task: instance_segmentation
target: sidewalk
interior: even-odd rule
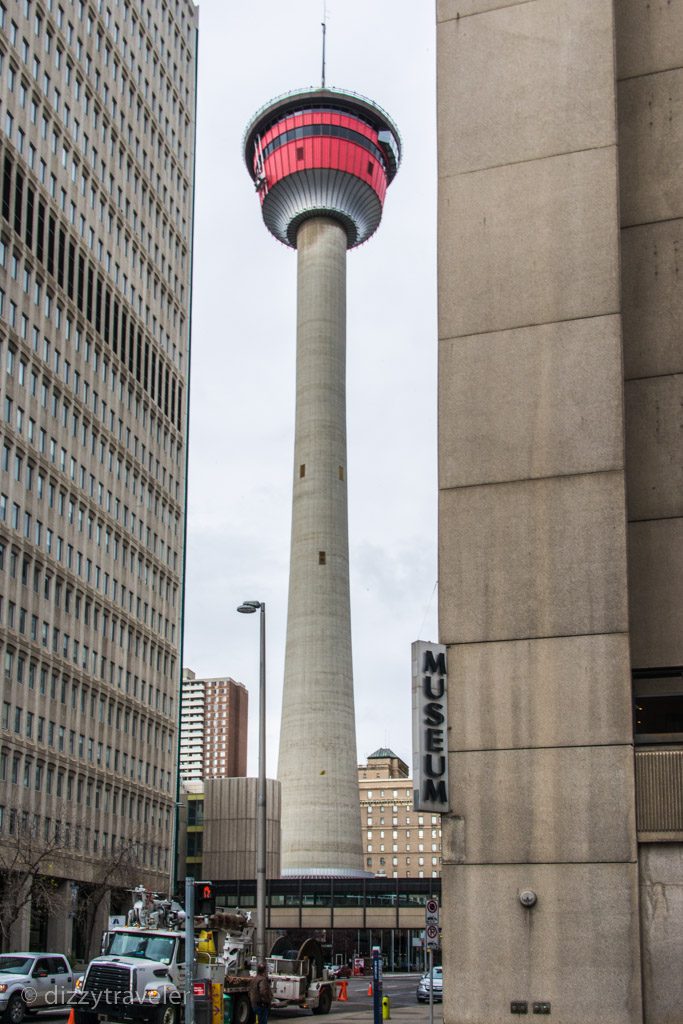
[[[344,1003],[334,1002],[328,1018],[331,1024],[373,1024],[373,1007],[372,1002],[368,1000],[368,1005],[360,1008],[357,1004],[347,1007]],[[416,1003],[410,1005],[396,1006],[392,1004],[390,1021],[394,1024],[429,1024],[430,1018],[430,1005]],[[284,1020],[310,1022],[311,1018],[310,1011],[289,1008],[280,1010],[271,1010],[270,1021]],[[443,1018],[442,1003],[434,1003],[433,1012],[434,1024],[442,1024]]]
[[[429,1004],[420,1004],[416,1003],[413,1005],[396,1007],[392,1006],[390,1020],[396,1024],[429,1024]],[[353,1008],[348,1010],[338,1003],[334,1003],[329,1017],[336,1024],[359,1024],[365,1022],[372,1024],[373,1018],[372,1006],[362,1009]],[[443,1024],[442,1003],[434,1003],[434,1024]]]

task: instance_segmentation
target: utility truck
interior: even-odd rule
[[[298,950],[291,948],[291,940],[285,935],[276,940],[266,961],[273,997],[273,1008],[294,1006],[311,1009],[314,1014],[329,1014],[332,1003],[337,996],[337,983],[328,975],[328,971],[323,962],[323,951],[319,942],[313,938],[307,939]]]
[[[90,962],[83,977],[79,979],[74,997],[75,1024],[98,1024],[102,1021],[142,1024],[179,1024],[184,1018],[186,971],[186,914],[178,902],[155,895],[138,886],[134,891],[134,903],[124,926],[113,928],[103,934],[102,954]],[[252,947],[254,928],[250,915],[237,912],[195,916],[193,924],[194,944],[192,963],[193,994],[199,1001],[229,995],[232,1000],[232,1019],[235,1024],[253,1024],[253,1014],[249,997],[249,985],[257,967]],[[277,940],[266,962],[272,989],[274,1007],[294,1006],[311,1009],[315,1014],[327,1014],[336,995],[336,986],[323,967],[322,949],[315,939],[308,939],[298,951],[292,950],[286,936]],[[222,1021],[223,1005],[214,1009]]]
[[[185,981],[185,912],[176,901],[158,898],[140,886],[134,890],[134,902],[124,925],[110,929],[103,934],[100,955],[92,960],[77,985],[74,1001],[75,1024],[97,1024],[101,1020],[146,1022],[150,1024],[178,1024],[182,1017]]]

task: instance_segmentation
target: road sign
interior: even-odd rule
[[[435,924],[431,924],[426,927],[425,932],[426,944],[428,948],[438,948],[439,944],[439,927]]]
[[[427,926],[432,925],[439,925],[439,903],[434,897],[427,900],[425,908],[425,921]]]

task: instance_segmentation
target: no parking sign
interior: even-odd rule
[[[426,944],[428,948],[437,948],[439,944],[439,904],[437,899],[433,897],[427,900],[425,907],[425,922],[426,926],[425,931]]]

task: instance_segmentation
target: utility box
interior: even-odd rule
[[[274,997],[279,999],[296,1000],[305,997],[307,981],[306,976],[299,977],[271,975],[270,980]]]

